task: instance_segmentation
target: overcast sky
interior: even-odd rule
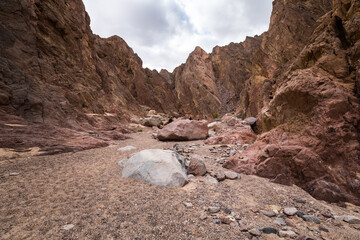
[[[100,0],[83,0],[91,19],[91,27],[94,33],[104,37],[115,35],[122,37],[128,44],[141,58],[145,67],[159,70],[163,68],[172,72],[175,67],[185,62],[189,54],[197,45],[209,52],[217,45],[222,46],[234,42],[242,42],[246,36],[252,36],[260,34],[268,29],[273,0]]]

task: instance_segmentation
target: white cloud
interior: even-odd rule
[[[197,45],[210,52],[215,45],[225,45],[231,42],[241,42],[248,36],[259,34],[267,30],[270,19],[272,0],[157,0],[83,0],[91,19],[91,27],[94,33],[104,37],[115,35],[122,37],[142,59],[145,67],[159,69],[164,68],[171,71],[177,66],[186,61],[187,56]]]

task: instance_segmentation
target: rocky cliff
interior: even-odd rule
[[[165,70],[158,72],[143,68],[141,60],[122,38],[115,36],[105,39],[93,34],[89,26],[90,20],[81,1],[1,0],[0,5],[0,108],[2,136],[1,147],[12,147],[19,143],[13,128],[8,127],[7,123],[22,123],[31,127],[21,132],[30,135],[37,129],[46,132],[52,126],[81,131],[92,129],[107,129],[114,124],[129,122],[132,117],[144,114],[144,107],[170,114],[178,113],[188,117],[209,118],[231,112],[240,117],[258,116],[257,130],[260,135],[255,143],[248,150],[228,159],[224,166],[240,172],[259,175],[284,184],[298,184],[318,198],[333,201],[351,201],[360,205],[359,131],[360,60],[360,2],[355,0],[324,0],[318,1],[274,0],[269,30],[260,36],[248,37],[243,43],[232,43],[223,47],[216,46],[210,54],[198,47],[192,52],[186,62],[170,73]],[[60,133],[66,140],[65,130],[53,130],[54,139]],[[92,139],[90,147],[103,146],[102,142]],[[39,143],[30,141],[30,145],[20,141],[24,147]],[[86,139],[81,134],[78,139]]]

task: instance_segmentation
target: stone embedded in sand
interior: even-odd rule
[[[303,220],[309,222],[313,222],[317,224],[320,224],[320,220],[315,216],[311,215],[303,215],[302,218]]]
[[[225,175],[226,179],[234,180],[236,179],[240,179],[240,174],[230,171],[225,171]]]
[[[173,122],[167,125],[162,129],[158,131],[157,138],[161,141],[172,141],[176,140],[181,141],[195,140],[206,139],[208,135],[208,129],[207,122],[205,121],[201,121],[180,119],[178,120]]]
[[[69,224],[62,226],[61,229],[64,230],[72,230],[70,229],[74,228],[74,224]]]
[[[128,178],[133,178],[138,179],[141,181],[150,183],[158,185],[169,186],[184,186],[188,181],[188,179],[185,168],[184,163],[180,156],[173,151],[169,150],[153,149],[149,149],[138,152],[120,161],[119,164],[124,167],[122,171],[122,176]]]
[[[292,216],[296,214],[297,213],[297,209],[293,207],[286,207],[288,208],[284,208],[283,212],[288,216]]]
[[[187,168],[188,173],[192,174],[196,176],[202,176],[206,174],[207,170],[205,165],[203,161],[200,157],[201,156],[193,155],[190,160],[190,163],[188,167]]]
[[[360,218],[353,216],[345,216],[344,219],[344,221],[350,224],[360,224]]]
[[[289,238],[296,238],[298,236],[295,232],[288,230],[290,231],[280,231],[279,234],[280,237]]]
[[[133,146],[124,146],[126,147],[119,148],[118,151],[130,151],[138,149],[137,148]]]

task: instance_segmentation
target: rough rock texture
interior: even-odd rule
[[[209,124],[205,121],[200,121],[183,119],[179,119],[165,126],[165,127],[158,131],[157,135],[157,139],[161,141],[168,141],[177,140],[182,141],[193,140],[206,139],[208,135],[208,128],[207,124]]]
[[[141,60],[120,37],[101,38],[93,34],[89,26],[90,20],[81,1],[1,0],[0,5],[0,115],[5,124],[21,122],[28,126],[24,131],[5,131],[3,138],[15,139],[9,147],[18,148],[17,139],[31,139],[35,130],[39,136],[46,125],[81,131],[92,129],[107,129],[116,123],[129,121],[135,115],[144,115],[145,110],[154,109],[159,112],[195,118],[215,118],[231,111],[239,118],[257,117],[255,131],[262,134],[252,146],[228,160],[224,166],[237,171],[266,177],[283,184],[297,184],[318,198],[330,201],[350,201],[360,205],[360,158],[360,126],[359,102],[360,90],[360,5],[359,0],[274,0],[269,30],[260,36],[248,37],[243,43],[232,43],[223,47],[216,46],[210,54],[197,47],[190,55],[186,62],[170,73],[165,70],[160,72],[143,69]],[[48,140],[44,137],[34,144],[46,145]],[[40,124],[38,128],[31,129],[32,124]],[[230,141],[241,142],[237,136]],[[75,137],[79,142],[88,140]],[[10,142],[2,141],[2,147]],[[60,130],[52,135],[55,139]],[[66,130],[62,139],[70,132]],[[51,145],[63,144],[59,141]],[[235,120],[229,119],[230,125]],[[88,146],[100,145],[95,143]]]
[[[257,137],[253,131],[250,125],[244,124],[242,120],[228,114],[222,117],[221,122],[217,121],[212,124],[209,124],[211,129],[214,131],[212,136],[205,141],[206,144],[214,144],[212,145],[221,144],[253,144]]]
[[[123,168],[122,172],[122,176],[128,178],[135,178],[140,180],[146,182],[158,185],[169,186],[184,186],[188,181],[184,163],[175,152],[169,150],[153,149],[144,150],[133,155],[120,161],[119,163]]]
[[[341,201],[349,201],[360,205],[360,181],[359,177],[360,167],[360,138],[359,115],[358,78],[356,69],[359,63],[360,36],[359,32],[360,20],[360,5],[358,1],[336,0],[333,4],[333,9],[323,16],[317,23],[311,36],[297,58],[287,63],[288,68],[284,69],[276,81],[274,97],[262,110],[256,126],[265,133],[260,136],[258,141],[244,152],[230,158],[224,165],[239,172],[258,175],[269,178],[276,182],[286,184],[298,184],[317,198],[334,202]]]
[[[90,19],[81,0],[69,1],[62,0],[54,1],[24,0],[20,1],[2,0],[0,4],[0,115],[2,119],[8,119],[8,123],[12,123],[19,117],[30,124],[48,124],[75,130],[100,129],[105,129],[116,123],[128,121],[133,114],[142,115],[142,104],[159,111],[176,111],[176,102],[171,90],[171,84],[168,80],[168,74],[164,71],[159,73],[142,68],[142,61],[120,37],[114,36],[107,39],[103,39],[93,34],[89,26]],[[32,138],[25,131],[19,138]]]

